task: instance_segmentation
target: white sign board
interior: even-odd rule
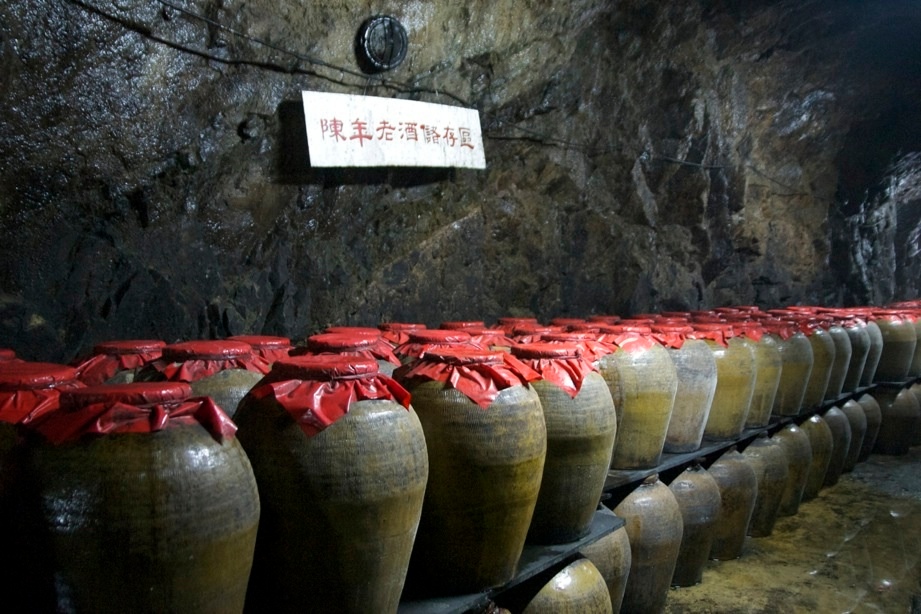
[[[478,110],[473,109],[398,99],[302,91],[311,167],[376,167],[381,166],[485,168],[485,156]]]

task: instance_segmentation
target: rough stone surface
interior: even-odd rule
[[[0,114],[0,342],[27,358],[67,361],[104,339],[154,337],[169,341],[255,332],[301,338],[331,324],[374,324],[383,320],[439,321],[514,315],[558,316],[747,304],[880,302],[918,295],[918,192],[897,187],[897,176],[918,183],[909,159],[900,176],[894,164],[921,147],[920,9],[916,2],[701,0],[683,3],[596,0],[429,2],[303,2],[252,0],[13,0],[0,5]],[[488,170],[319,170],[308,167],[300,99],[301,89],[393,96],[477,107],[486,135]],[[362,20],[375,13],[392,13],[406,25],[410,44],[406,62],[381,78],[363,76],[353,56],[353,37]]]

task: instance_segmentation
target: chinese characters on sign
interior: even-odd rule
[[[374,166],[408,166],[485,168],[485,158],[478,112],[474,109],[395,99],[304,91],[303,98],[311,166],[317,167]]]

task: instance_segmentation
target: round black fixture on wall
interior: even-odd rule
[[[380,73],[397,67],[405,58],[408,45],[408,37],[405,29],[399,21],[393,17],[384,15],[378,15],[368,19],[360,26],[356,39],[356,54],[359,66],[365,73]]]

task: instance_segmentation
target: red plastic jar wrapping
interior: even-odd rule
[[[264,359],[254,354],[252,346],[244,342],[221,340],[200,340],[172,344],[164,347],[162,357],[148,365],[164,375],[168,381],[193,382],[227,369],[243,369],[264,374],[270,370],[270,364]]]
[[[445,321],[441,323],[440,328],[447,330],[456,330],[479,329],[487,328],[485,322],[481,320],[466,320],[462,321]]]
[[[621,319],[619,315],[615,315],[595,314],[587,317],[587,322],[592,323],[608,324],[610,325],[617,324]]]
[[[479,347],[486,349],[501,348],[509,348],[517,343],[506,335],[502,329],[493,329],[484,327],[480,328],[471,327],[462,330],[471,336],[471,341]]]
[[[12,424],[28,423],[58,409],[61,391],[79,388],[85,386],[76,379],[76,370],[72,367],[60,364],[12,360],[4,362],[0,368],[0,422]]]
[[[396,379],[403,381],[418,378],[434,381],[444,382],[462,393],[483,409],[488,408],[502,390],[518,385],[525,385],[540,378],[539,374],[521,361],[508,353],[458,348],[443,348],[429,351],[413,364],[402,367],[395,372]]]
[[[382,337],[389,342],[395,347],[409,341],[409,333],[413,331],[423,330],[427,328],[425,324],[419,323],[386,322],[382,323],[377,327],[382,331]]]
[[[190,385],[183,382],[136,382],[128,384],[100,385],[62,392],[61,409],[33,422],[31,428],[56,445],[76,440],[86,435],[104,435],[130,433],[150,433],[183,425],[199,423],[219,442],[232,438],[237,428],[227,415],[208,397],[193,397]]]
[[[104,383],[120,371],[137,370],[149,363],[160,358],[166,343],[161,340],[118,340],[100,343],[95,346],[91,357],[76,365],[78,379],[88,386],[96,385]]]
[[[276,362],[271,371],[250,393],[256,399],[272,398],[282,406],[308,436],[315,435],[347,414],[352,403],[364,400],[393,400],[408,409],[410,405],[410,395],[398,382],[380,373],[376,359],[330,354],[312,356],[303,356]]]
[[[652,335],[652,330],[650,326],[642,325],[619,324],[615,325],[605,326],[599,328],[599,340],[606,343],[612,344],[622,350],[630,352],[637,351],[645,351],[655,346],[657,342]]]
[[[532,326],[539,325],[538,319],[534,317],[516,317],[508,316],[498,318],[498,324],[505,332],[509,336],[513,335],[514,328],[521,325],[527,325]]]
[[[557,343],[533,343],[514,346],[511,350],[512,355],[519,359],[530,368],[539,373],[542,379],[557,386],[573,398],[577,396],[587,375],[598,370],[589,361],[583,358],[581,349],[577,344]]]
[[[585,360],[593,362],[608,354],[615,352],[618,349],[612,344],[601,341],[596,327],[595,332],[590,333],[586,332],[550,333],[541,336],[540,341],[550,343],[576,344],[579,347]]]
[[[559,326],[546,326],[538,324],[521,324],[515,326],[512,332],[511,337],[518,343],[529,343],[537,341],[545,334],[560,332],[565,332],[564,328]]]
[[[437,329],[426,329],[410,332],[408,341],[396,347],[394,351],[397,356],[413,359],[421,358],[425,353],[438,348],[459,347],[465,347],[469,349],[486,349],[473,341],[471,335],[464,331]]]
[[[586,323],[586,319],[582,318],[557,317],[550,319],[550,324],[553,326],[560,326],[567,330],[572,330],[573,327]]]
[[[336,354],[370,358],[387,362],[396,365],[401,364],[388,342],[384,340],[379,331],[375,331],[375,336],[361,332],[343,333],[322,333],[308,337],[306,351],[300,348],[292,351],[291,356],[298,356],[308,354],[318,355],[325,354]]]
[[[259,335],[236,335],[227,338],[231,341],[238,341],[246,343],[250,345],[254,353],[269,362],[274,362],[288,357],[289,352],[292,348],[292,344],[290,338],[281,336]]]
[[[689,324],[674,324],[656,323],[651,327],[652,335],[659,343],[668,348],[675,349],[680,349],[688,337],[693,334],[694,330]]]
[[[11,349],[7,348],[0,348],[0,362],[11,361],[17,359],[15,351]]]
[[[726,323],[719,324],[717,323],[692,323],[693,331],[688,337],[698,339],[711,340],[724,347],[728,347],[728,340],[733,336],[733,329],[731,325]]]

